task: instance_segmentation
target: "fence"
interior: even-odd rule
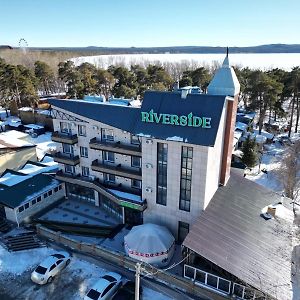
[[[109,250],[104,247],[93,244],[89,244],[77,241],[63,235],[59,232],[53,231],[40,225],[36,225],[37,233],[47,238],[71,248],[89,254],[100,257],[105,260],[117,265],[134,271],[137,261],[125,255],[124,253],[116,252]],[[166,283],[169,286],[175,286],[179,289],[196,296],[205,296],[215,300],[219,300],[230,299],[230,297],[223,295],[216,294],[215,292],[205,288],[196,284],[192,281],[188,279],[163,271],[151,266],[144,265],[141,271],[142,275],[154,274],[151,278],[157,281]]]
[[[216,289],[219,293],[223,293],[227,295],[234,295],[236,298],[246,300],[262,300],[266,299],[263,294],[253,289],[230,281],[226,279],[204,271],[194,267],[188,265],[184,265],[184,277],[191,279],[197,284],[209,286],[211,288]]]

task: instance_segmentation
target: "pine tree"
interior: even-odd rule
[[[242,150],[243,152],[242,161],[246,166],[251,168],[255,166],[257,162],[258,158],[257,150],[256,141],[255,139],[251,139],[249,135],[248,135],[244,143],[243,142]]]

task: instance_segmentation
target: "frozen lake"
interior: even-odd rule
[[[222,62],[226,54],[166,54],[135,54],[113,55],[85,56],[72,59],[77,66],[84,62],[88,62],[102,68],[106,68],[111,65],[122,65],[129,66],[132,64],[148,65],[150,63],[155,63],[160,62],[161,64],[176,63],[181,63],[187,66],[213,66],[222,63]],[[231,65],[236,66],[247,67],[254,69],[268,70],[274,68],[281,68],[288,71],[292,69],[295,66],[300,66],[300,53],[282,53],[250,54],[241,53],[243,54],[229,54]]]

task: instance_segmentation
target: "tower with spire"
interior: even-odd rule
[[[216,72],[214,76],[207,89],[207,93],[211,95],[220,95],[227,96],[226,119],[225,131],[224,135],[223,144],[223,150],[222,163],[220,177],[220,182],[222,185],[226,185],[230,175],[231,158],[232,154],[235,125],[238,100],[240,89],[240,85],[234,70],[230,65],[228,53],[228,46],[227,49],[227,53],[222,65]]]

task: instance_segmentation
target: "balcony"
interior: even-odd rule
[[[124,186],[113,184],[115,185],[105,183],[93,178],[89,177],[84,177],[79,174],[67,174],[62,171],[58,171],[55,177],[59,180],[73,184],[77,184],[83,186],[94,189],[115,203],[121,206],[141,211],[144,211],[147,207],[147,203],[145,199],[142,199],[141,191],[134,190]],[[132,194],[137,196],[135,197],[130,197],[126,198],[126,193]],[[134,198],[138,199],[140,200],[134,200]]]
[[[68,144],[72,145],[78,143],[78,138],[77,134],[74,134],[64,133],[56,131],[52,135],[52,141],[62,143]]]
[[[53,157],[54,161],[60,163],[69,165],[74,166],[80,163],[80,159],[78,155],[75,156],[72,154],[58,152],[53,155]]]
[[[99,172],[112,174],[116,176],[119,176],[138,180],[142,180],[142,174],[140,169],[138,169],[130,168],[126,166],[122,166],[121,164],[115,165],[113,165],[106,163],[99,162],[98,160],[94,160],[92,163],[91,169],[94,171],[98,171]]]
[[[103,140],[101,141],[95,138],[93,138],[92,140],[91,138],[89,145],[91,149],[97,150],[110,151],[121,154],[127,155],[138,156],[142,157],[141,149],[140,145],[131,145],[123,144],[120,142],[111,142]]]

